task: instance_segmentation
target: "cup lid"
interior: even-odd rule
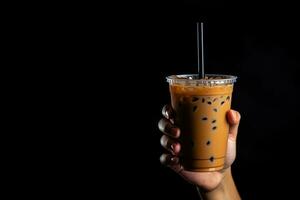
[[[202,85],[221,85],[232,84],[235,82],[236,82],[237,77],[235,76],[230,75],[214,74],[205,74],[205,78],[201,79],[197,78],[200,76],[197,74],[183,74],[181,75],[171,75],[166,77],[168,83],[171,84],[177,84]]]

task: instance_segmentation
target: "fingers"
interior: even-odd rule
[[[170,119],[171,119],[171,122],[174,117],[174,113],[172,108],[171,105],[167,104],[169,105],[165,105],[162,110],[162,114],[165,118]]]
[[[180,132],[179,128],[178,128],[173,125],[174,123],[174,119],[173,121],[174,115],[174,113],[172,108],[171,105],[165,105],[162,110],[162,115],[166,118],[161,119],[158,124],[159,130],[165,134],[170,136],[171,137],[175,138],[179,138],[180,134]]]
[[[178,142],[173,139],[172,140],[169,136],[163,135],[161,138],[160,142],[163,147],[167,150],[173,155],[178,155],[180,151],[181,146],[180,145]]]
[[[166,166],[171,166],[175,165],[179,163],[179,158],[170,154],[162,154],[160,158],[161,165],[162,164]]]
[[[180,165],[179,160],[179,158],[170,154],[162,154],[160,158],[161,165],[162,164],[168,167],[169,167],[175,171],[175,172],[180,173],[183,169],[184,168]]]
[[[165,134],[161,138],[160,142],[163,147],[171,153],[169,154],[162,154],[160,158],[160,162],[164,165],[171,168],[172,169],[176,172],[179,173],[183,170],[182,166],[179,163],[179,158],[175,155],[178,155],[180,151],[181,145],[175,140],[171,138],[179,138],[180,134],[180,129],[174,126],[174,113],[172,107],[169,105],[165,105],[162,110],[162,114],[165,118],[161,119],[158,124],[159,130]]]
[[[234,141],[236,140],[238,132],[238,129],[241,117],[240,113],[234,110],[229,110],[226,115],[227,119],[227,122],[228,120],[230,126],[229,127],[229,139],[233,140]]]
[[[162,118],[159,122],[158,124],[159,130],[165,134],[170,136],[171,137],[175,138],[179,138],[180,134],[180,129],[174,126],[168,119]]]
[[[172,107],[169,105],[165,105],[162,110],[162,114],[165,118],[161,119],[158,124],[159,130],[165,134],[161,138],[160,142],[163,147],[171,153],[169,154],[162,154],[160,158],[160,162],[164,165],[171,168],[172,169],[176,172],[179,173],[183,170],[182,166],[179,163],[179,159],[176,155],[180,152],[180,144],[175,140],[171,138],[179,138],[180,134],[180,129],[174,126],[174,113]]]

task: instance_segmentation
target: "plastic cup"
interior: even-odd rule
[[[234,82],[236,81],[237,77],[229,75],[207,74],[204,79],[198,79],[198,74],[188,74],[184,75],[172,75],[167,77],[167,81],[169,85],[172,107],[175,112],[174,124],[181,129],[181,134],[179,139],[181,146],[180,160],[185,170],[192,171],[217,171],[223,169],[226,155],[228,135],[229,131],[229,125],[226,118],[226,112],[230,110]]]

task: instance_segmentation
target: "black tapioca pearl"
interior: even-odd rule
[[[205,101],[205,98],[202,98],[202,103],[206,102]]]
[[[203,117],[202,120],[204,120],[204,121],[208,119],[207,117]]]
[[[217,126],[215,126],[211,129],[216,130],[217,128]]]
[[[197,108],[197,106],[194,106],[193,108],[193,112],[195,112]]]
[[[210,101],[206,102],[210,105],[213,103]]]
[[[212,123],[216,123],[216,120],[212,120]]]
[[[219,98],[214,98],[213,101],[214,102]]]
[[[212,156],[208,159],[212,162],[214,161],[214,157]]]
[[[222,101],[221,104],[222,105],[226,102],[224,101]]]
[[[217,108],[212,109],[216,112],[218,111]]]
[[[210,140],[209,139],[206,143],[207,146],[211,144]]]
[[[179,101],[178,106],[181,107],[182,105],[181,101],[180,103]]]
[[[199,98],[197,97],[192,97],[192,102],[195,102],[199,100]]]
[[[227,96],[226,100],[230,100],[230,96]]]

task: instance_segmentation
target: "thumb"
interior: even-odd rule
[[[229,139],[233,141],[236,141],[237,136],[238,132],[239,123],[240,123],[241,116],[239,112],[234,110],[229,110],[226,115],[228,123],[229,123]]]

